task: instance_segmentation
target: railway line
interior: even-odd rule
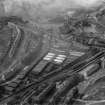
[[[50,76],[48,75],[43,78],[40,78],[39,81],[36,82],[36,83],[31,84],[25,88],[26,89],[27,87],[32,88],[33,86],[36,86],[37,87],[37,86],[40,86],[41,84],[45,82],[46,83],[47,82],[47,83],[50,83],[51,82],[51,83],[55,83],[55,82],[64,79],[64,78],[69,78],[69,79],[71,78],[75,80],[76,76],[78,77],[79,76],[79,78],[81,78],[81,75],[78,74],[78,72],[83,70],[83,67],[86,67],[87,65],[84,64],[83,66],[81,66],[81,69],[78,70],[78,69],[75,71],[74,72],[69,71],[65,73],[65,72],[63,73],[61,72],[61,74],[60,73],[58,75],[53,75],[53,77],[51,77],[51,73]],[[94,57],[92,56],[93,59],[92,59],[91,61],[93,64],[94,60],[97,60],[97,59],[99,60],[102,57],[104,56],[104,53],[102,53],[102,55],[95,56]],[[73,87],[79,83],[72,85]],[[84,81],[85,78],[82,78],[82,81]],[[73,75],[75,78],[72,78]],[[50,78],[47,77],[51,77],[51,81]],[[72,84],[72,82],[69,83]],[[33,90],[34,92],[36,92]],[[99,57],[97,58],[97,57]],[[96,54],[97,55],[97,54]],[[93,60],[93,61],[92,60]],[[96,61],[95,61],[96,62]],[[89,63],[90,64],[90,63]],[[81,81],[80,81],[81,82]],[[74,82],[73,82],[74,83]],[[35,87],[34,88],[35,88]],[[72,87],[71,87],[72,88]],[[70,89],[70,88],[69,88]],[[28,96],[29,96],[29,95]],[[55,99],[55,98],[54,99]]]
[[[68,64],[61,67],[59,65],[58,68],[48,73],[44,73],[46,74],[43,73],[45,72],[41,73],[45,75],[43,75],[41,76],[33,82],[31,83],[30,83],[24,87],[23,88],[17,87],[17,89],[12,92],[14,93],[9,96],[4,98],[4,99],[5,100],[10,99],[10,98],[14,99],[14,97],[20,96],[24,97],[23,96],[27,98],[22,99],[23,101],[21,102],[25,102],[24,100],[28,99],[36,93],[35,89],[41,86],[41,84],[45,83],[49,84],[48,87],[50,86],[50,83],[53,84],[56,82],[66,80],[64,79],[69,79],[71,78],[75,80],[73,81],[75,81],[76,76],[77,76],[79,80],[80,77],[80,81],[76,84],[73,84],[71,88],[72,88],[78,84],[80,82],[85,80],[85,76],[78,73],[83,70],[91,64],[96,63],[98,63],[99,62],[101,58],[105,56],[105,53],[102,49],[102,51],[95,49],[92,51],[90,51],[77,59],[72,62],[71,62]],[[43,94],[47,94],[47,89],[46,87],[45,92],[39,93],[42,94],[41,97],[44,96],[42,97],[46,96]],[[47,68],[52,69],[52,67],[55,65],[53,64],[49,64]],[[3,100],[2,102],[3,98],[2,100],[1,98],[1,103],[4,102]],[[36,100],[37,98],[38,97],[40,96],[36,96]],[[31,69],[34,67],[32,66],[33,67],[29,69]],[[69,83],[72,84],[72,82]],[[82,76],[82,81],[81,79]],[[42,71],[44,70],[40,70]],[[38,99],[40,99],[39,97]],[[28,77],[28,74],[27,75]],[[74,77],[75,77],[75,78],[73,78]],[[49,91],[49,88],[48,89]],[[40,103],[40,100],[39,101]]]

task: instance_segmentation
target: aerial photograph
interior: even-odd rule
[[[0,105],[105,105],[105,0],[0,0]]]

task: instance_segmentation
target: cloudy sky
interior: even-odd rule
[[[37,19],[40,18],[47,17],[51,16],[52,17],[60,12],[65,12],[67,10],[73,10],[73,9],[75,10],[79,8],[82,8],[89,9],[97,7],[102,4],[102,2],[105,0],[0,0],[3,2],[1,2],[3,7],[4,8],[0,10],[4,10],[6,14],[23,15],[25,16],[26,15],[30,17],[37,18]]]

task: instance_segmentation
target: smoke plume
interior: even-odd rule
[[[35,20],[39,19],[53,17],[58,14],[62,12],[66,12],[67,10],[72,11],[70,10],[75,11],[77,11],[75,10],[81,8],[88,9],[97,8],[99,6],[105,1],[103,0],[3,0],[3,1],[1,0],[2,6],[3,4],[3,9],[5,13],[5,14],[12,15],[20,15],[26,17],[26,16],[30,18],[37,19]]]

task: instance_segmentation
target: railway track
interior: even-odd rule
[[[39,79],[38,83],[34,83],[29,86],[30,89],[34,86],[36,85],[36,87],[42,85],[40,84],[45,82],[46,84],[46,82],[49,83],[55,83],[57,81],[61,80],[65,78],[70,78],[68,79],[73,78],[70,80],[75,81],[75,77],[76,78],[80,79],[80,81],[78,82],[77,83],[76,85],[76,82],[73,82],[74,83],[72,86],[72,81],[71,83],[70,81],[71,86],[72,87],[68,89],[70,89],[74,87],[75,86],[80,82],[83,81],[84,81],[84,79],[86,78],[81,77],[82,76],[77,73],[83,70],[83,68],[84,68],[88,66],[89,64],[90,66],[90,61],[92,63],[97,61],[98,60],[105,55],[103,54],[105,53],[101,52],[97,54],[93,57],[92,55],[92,59],[89,60],[88,58],[89,61],[87,65],[87,61],[86,64],[82,65],[81,68],[76,70],[77,69],[73,69],[76,71],[72,72],[71,71],[60,73],[59,74],[55,76],[55,74],[52,78],[50,74],[50,76],[48,75],[44,77],[46,78],[41,79],[43,78]],[[34,88],[33,90],[33,94],[35,92]],[[51,77],[51,81],[50,78],[48,78],[48,76]],[[57,96],[55,95],[54,97],[58,97],[58,94]],[[56,99],[54,98],[51,100]],[[81,78],[83,78],[82,79],[81,81]],[[66,90],[65,88],[64,90]],[[57,94],[59,93],[55,93]],[[30,96],[29,94],[28,96]],[[39,97],[38,99],[40,99]],[[37,100],[37,97],[36,98]]]
[[[81,74],[78,74],[78,73],[86,68],[86,67],[95,62],[99,62],[99,61],[103,56],[104,58],[105,52],[103,51],[101,51],[96,49],[94,50],[92,51],[94,52],[89,52],[86,54],[85,54],[72,62],[71,63],[58,68],[59,69],[57,69],[46,74],[41,77],[32,83],[28,84],[27,86],[20,89],[19,88],[12,93],[14,94],[9,95],[11,96],[5,97],[6,98],[0,100],[1,102],[1,103],[5,101],[5,100],[7,101],[9,99],[14,99],[14,97],[18,96],[27,97],[23,99],[22,99],[24,103],[25,101],[23,100],[27,100],[37,92],[34,90],[42,85],[40,84],[47,83],[50,85],[49,83],[53,83],[52,84],[57,82],[58,81],[72,78],[72,79],[74,79],[74,81],[76,77],[80,78],[82,77],[82,81],[81,79],[77,84],[73,84],[71,88],[68,89],[71,89],[72,88],[80,82],[85,80],[84,76],[79,75]],[[43,93],[44,94],[45,94],[47,90]],[[72,76],[75,77],[75,78],[73,78],[72,77]],[[32,66],[31,70],[33,68]],[[73,82],[69,83],[72,84],[72,83]],[[45,96],[43,95],[42,95],[43,97]],[[82,62],[81,60],[82,58]],[[38,99],[40,99],[39,97]]]

